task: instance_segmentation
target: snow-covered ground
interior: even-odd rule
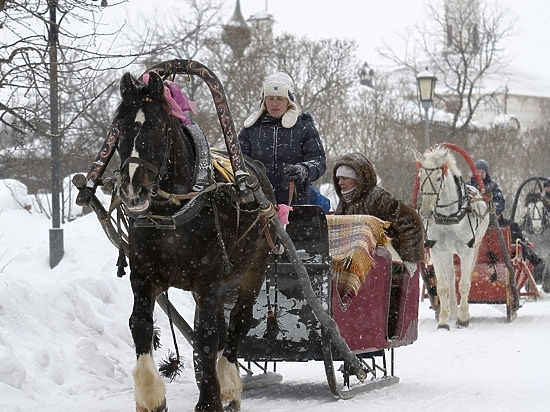
[[[116,251],[103,233],[95,216],[89,215],[64,225],[65,256],[53,270],[49,268],[49,230],[52,224],[44,215],[23,209],[20,203],[5,198],[13,195],[0,184],[0,411],[7,412],[116,412],[134,410],[131,374],[135,359],[128,323],[132,302],[128,277],[116,278]],[[283,382],[271,388],[245,392],[242,412],[277,412],[298,410],[302,412],[383,410],[388,411],[545,411],[550,409],[547,396],[550,380],[550,298],[545,294],[541,300],[525,303],[514,322],[506,323],[505,306],[473,305],[470,328],[437,332],[433,314],[426,300],[420,303],[419,338],[414,344],[396,349],[396,374],[401,378],[398,384],[366,393],[349,400],[334,400],[329,392],[322,363],[313,362],[278,364],[278,370],[283,376]],[[167,385],[170,411],[192,411],[198,395],[192,371],[191,349],[185,340],[179,335],[179,348],[186,361],[183,375]],[[163,347],[157,352],[157,360],[163,358],[172,347],[166,316],[160,310],[156,317],[162,332]],[[170,296],[190,323],[193,311],[192,301],[186,292]]]

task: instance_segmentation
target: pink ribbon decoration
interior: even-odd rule
[[[178,84],[171,81],[165,81],[164,96],[170,108],[170,113],[181,120],[184,125],[189,125],[191,122],[184,113],[191,110],[195,115],[197,112],[196,107],[196,103],[187,98],[182,92]],[[145,73],[142,77],[144,83],[148,83],[149,78],[149,74]]]
[[[277,207],[277,216],[283,225],[288,225],[289,223],[289,219],[288,221],[289,212],[294,209],[292,207],[285,204],[278,204]]]

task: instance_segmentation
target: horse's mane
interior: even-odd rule
[[[442,146],[435,146],[424,153],[422,165],[427,168],[439,168],[443,166],[443,165],[447,165],[449,172],[453,175],[460,177],[461,175],[460,169],[458,168],[456,160],[449,148]]]

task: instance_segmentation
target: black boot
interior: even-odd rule
[[[523,258],[529,261],[535,267],[541,263],[542,259],[537,255],[535,251],[528,246],[525,242],[521,241],[519,241],[519,243],[522,247],[522,252]]]

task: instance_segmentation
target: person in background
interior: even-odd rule
[[[476,169],[480,178],[483,182],[484,188],[486,193],[491,193],[496,216],[499,223],[502,221],[505,208],[505,199],[503,194],[497,183],[493,181],[490,175],[488,162],[483,159],[480,159],[475,162]],[[469,184],[480,190],[480,188],[477,181],[473,175]]]
[[[411,276],[417,270],[418,264],[424,262],[424,230],[422,220],[414,209],[395,197],[388,191],[377,184],[377,176],[373,166],[368,158],[363,153],[349,153],[339,158],[336,162],[333,169],[333,180],[336,193],[339,199],[335,212],[336,215],[368,214],[390,223],[386,231],[391,240],[392,245],[402,260],[407,270]]]
[[[242,153],[263,163],[268,177],[274,189],[277,204],[311,204],[311,183],[319,179],[326,170],[326,158],[323,146],[312,116],[308,113],[301,113],[295,99],[294,83],[288,74],[281,72],[276,72],[266,78],[263,84],[259,108],[246,119],[238,137]]]
[[[475,162],[476,170],[484,185],[485,193],[491,194],[497,220],[500,227],[504,227],[508,226],[510,230],[512,242],[518,241],[522,246],[522,251],[523,257],[531,262],[534,268],[533,273],[534,280],[541,279],[544,272],[545,266],[544,262],[527,244],[528,240],[518,224],[517,223],[504,218],[503,213],[505,209],[505,199],[498,185],[491,177],[489,171],[490,170],[488,162],[484,159],[480,159]],[[475,178],[472,176],[470,184],[480,190],[479,186]]]

